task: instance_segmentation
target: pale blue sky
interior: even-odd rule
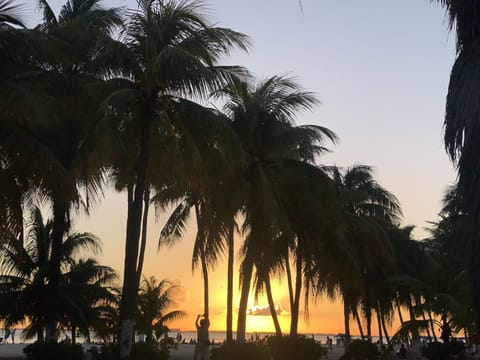
[[[344,166],[359,163],[375,166],[377,179],[400,199],[404,212],[404,223],[425,227],[427,221],[435,220],[440,207],[440,200],[447,185],[455,179],[455,173],[443,149],[442,130],[445,98],[450,70],[454,59],[454,35],[448,33],[444,20],[444,10],[426,0],[302,0],[303,14],[298,0],[212,0],[207,2],[211,10],[212,18],[221,25],[248,34],[252,39],[253,47],[250,54],[235,53],[225,62],[245,66],[260,77],[288,73],[297,77],[304,87],[317,93],[323,104],[312,113],[303,115],[298,123],[313,123],[328,127],[339,135],[341,142],[322,162]],[[89,220],[83,219],[79,224],[80,230],[90,230],[104,239],[107,263],[122,270],[126,201],[125,196],[107,194],[107,198]],[[194,296],[186,306],[201,309],[200,276],[191,277],[188,258],[191,253],[191,238],[172,250],[155,255],[156,242],[159,226],[152,224],[145,268],[160,277],[179,278]],[[135,7],[135,0],[109,1],[106,5]],[[159,266],[181,257],[185,263],[181,270],[177,267]],[[224,279],[220,277],[211,283],[223,292]],[[49,0],[57,10],[63,1]],[[218,311],[224,308],[223,300],[218,298]],[[28,5],[35,5],[35,0],[24,0]],[[325,318],[332,315],[325,312],[321,315]]]

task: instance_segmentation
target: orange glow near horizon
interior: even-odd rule
[[[170,328],[191,331],[195,329],[195,319],[198,314],[203,314],[203,282],[199,268],[192,272],[191,257],[196,228],[194,220],[189,221],[184,237],[174,247],[157,250],[158,235],[162,224],[165,222],[166,216],[161,214],[157,220],[153,214],[149,220],[148,239],[143,273],[145,277],[155,276],[158,280],[167,279],[182,287],[175,297],[177,304],[176,309],[186,311],[186,317],[167,324]],[[113,192],[107,195],[108,200],[95,210],[90,217],[80,216],[76,224],[79,231],[90,231],[103,240],[103,254],[98,257],[99,262],[112,267],[119,272],[118,283],[121,283],[124,255],[125,224],[126,216],[125,195]],[[344,332],[343,308],[340,300],[332,301],[321,296],[316,303],[312,301],[309,305],[309,317],[307,321],[303,313],[304,308],[302,292],[300,309],[299,332],[305,334],[335,334]],[[227,287],[225,258],[220,258],[219,262],[209,272],[209,299],[211,331],[226,331],[226,295]],[[288,287],[285,279],[273,278],[272,283],[272,291],[275,303],[283,310],[279,318],[282,331],[287,334],[290,329]],[[273,322],[270,315],[247,315],[247,332],[274,332]],[[233,329],[235,332],[240,296],[240,290],[237,273],[234,277],[234,297]],[[267,300],[261,295],[255,303],[254,295],[250,294],[248,309],[252,309],[266,306]],[[352,334],[358,334],[357,323],[350,321]],[[237,270],[241,259],[235,257],[235,266]],[[241,240],[236,237],[237,255]],[[398,325],[394,323],[392,333],[398,329]],[[373,333],[377,333],[375,326],[371,326]]]

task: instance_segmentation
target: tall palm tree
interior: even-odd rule
[[[461,199],[462,207],[469,216],[469,239],[468,248],[471,277],[474,291],[476,314],[477,331],[480,331],[480,237],[479,232],[480,224],[478,220],[480,212],[480,178],[477,170],[480,165],[479,146],[478,135],[480,131],[480,91],[477,85],[480,75],[479,65],[480,61],[480,55],[478,50],[480,42],[480,4],[474,0],[434,0],[446,8],[449,21],[449,28],[456,30],[457,56],[451,72],[450,80],[446,102],[446,108],[444,125],[445,131],[444,138],[446,150],[458,167],[458,190]]]
[[[322,144],[326,138],[334,141],[337,137],[326,128],[311,125],[301,126],[294,126],[295,117],[302,111],[309,109],[318,102],[313,94],[304,90],[292,79],[280,76],[273,76],[257,84],[242,81],[238,81],[222,90],[218,95],[226,98],[225,113],[231,120],[233,128],[243,148],[245,160],[241,168],[243,186],[236,191],[244,189],[242,195],[241,211],[245,220],[242,229],[246,239],[242,247],[243,260],[240,270],[242,287],[237,326],[237,340],[245,341],[247,304],[254,266],[260,265],[273,240],[277,239],[282,230],[287,231],[290,223],[289,214],[285,210],[294,200],[288,188],[296,179],[307,179],[318,180],[319,174],[313,164],[316,156],[324,150]],[[306,173],[317,176],[306,177],[301,175]]]
[[[136,325],[136,331],[145,334],[147,343],[158,342],[168,330],[165,323],[185,316],[185,312],[178,310],[171,310],[176,304],[174,300],[174,292],[177,290],[178,286],[172,284],[166,280],[157,281],[153,276],[149,278],[144,278],[140,289],[137,302]]]
[[[180,139],[176,136],[182,133],[182,120],[186,117],[201,123],[200,107],[186,98],[202,97],[210,91],[226,84],[233,74],[239,71],[239,67],[217,65],[218,61],[234,47],[246,49],[247,39],[244,35],[228,29],[212,26],[205,14],[205,8],[201,2],[149,0],[140,0],[138,10],[130,12],[125,41],[128,52],[124,59],[129,65],[124,72],[131,80],[124,79],[112,80],[110,84],[119,86],[104,103],[105,123],[110,124],[112,147],[116,150],[112,162],[117,180],[117,188],[127,190],[128,203],[123,290],[121,309],[122,333],[121,346],[121,357],[130,355],[135,306],[138,284],[138,258],[142,216],[145,193],[153,182],[162,185],[162,180],[155,181],[154,176],[162,177],[175,164],[170,160],[180,158],[178,149],[185,138]],[[154,158],[160,156],[169,161],[156,163]]]
[[[48,276],[51,296],[49,303],[51,313],[47,336],[56,340],[56,322],[61,319],[54,319],[60,277],[61,247],[64,235],[70,230],[70,210],[79,205],[84,205],[88,208],[92,198],[99,194],[103,180],[102,167],[86,161],[91,139],[87,138],[93,130],[96,106],[85,89],[85,84],[100,80],[108,72],[104,63],[107,43],[115,27],[122,23],[117,9],[103,9],[97,1],[86,0],[68,1],[62,8],[57,19],[46,0],[40,0],[39,5],[43,10],[44,16],[43,23],[31,31],[22,31],[20,36],[9,37],[13,44],[34,44],[29,55],[19,52],[20,59],[28,59],[26,68],[13,61],[11,67],[23,70],[8,80],[8,96],[2,100],[6,103],[6,121],[2,123],[14,139],[20,139],[13,161],[20,160],[19,164],[31,166],[28,178],[37,194],[49,201],[52,208],[54,223],[52,239],[52,254]],[[16,146],[5,141],[7,150]]]

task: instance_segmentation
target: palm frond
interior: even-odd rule
[[[16,26],[24,28],[25,26],[22,19],[22,13],[24,9],[24,5],[15,4],[13,0],[0,0],[0,28],[6,26]]]
[[[159,240],[158,247],[159,248],[166,245],[171,247],[177,240],[181,238],[186,228],[186,221],[190,214],[191,205],[185,201],[184,201],[177,206],[168,219],[161,231]]]

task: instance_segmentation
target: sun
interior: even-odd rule
[[[251,333],[255,332],[270,333],[275,332],[275,330],[269,307],[268,305],[262,306],[258,305],[254,305],[247,310],[247,332]],[[280,304],[276,304],[276,309],[280,325],[282,329],[286,329],[289,324],[289,320],[287,314],[281,310]]]

